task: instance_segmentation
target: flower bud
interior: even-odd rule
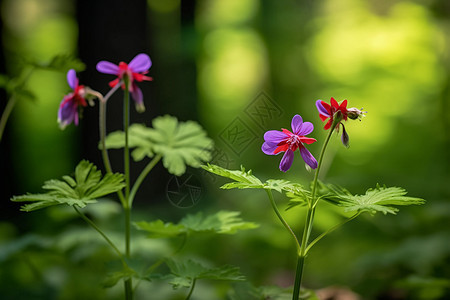
[[[357,119],[361,119],[361,118],[366,116],[363,114],[368,112],[364,111],[358,109],[354,107],[347,109],[347,114],[348,118],[355,120]]]

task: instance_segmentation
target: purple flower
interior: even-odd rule
[[[83,107],[87,106],[86,98],[87,92],[85,86],[79,85],[79,81],[76,75],[76,70],[70,69],[67,74],[67,80],[69,85],[74,91],[65,96],[62,101],[58,113],[58,122],[60,125],[61,129],[63,129],[72,122],[76,125],[78,125],[79,119],[79,110]]]
[[[98,71],[102,73],[115,75],[118,77],[109,83],[110,87],[115,87],[122,80],[126,77],[129,81],[129,91],[131,95],[135,102],[136,109],[139,113],[145,111],[145,107],[143,101],[143,95],[141,89],[137,86],[136,82],[149,81],[153,81],[152,77],[145,76],[152,64],[150,58],[147,54],[141,53],[134,57],[130,63],[121,62],[117,65],[107,61],[100,61],[96,67]],[[122,82],[122,89],[125,89],[125,86]]]
[[[282,131],[273,130],[267,131],[264,135],[264,139],[265,141],[262,146],[262,151],[268,155],[275,155],[281,152],[285,152],[281,160],[279,167],[281,171],[285,172],[290,169],[294,158],[294,152],[298,149],[300,149],[300,153],[305,163],[313,169],[316,169],[318,164],[316,160],[311,153],[307,150],[303,144],[311,144],[317,141],[316,139],[304,137],[313,131],[314,127],[312,123],[308,122],[303,122],[301,115],[295,115],[292,120],[291,124],[292,132],[286,129],[282,128]]]

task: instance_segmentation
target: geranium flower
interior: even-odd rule
[[[77,77],[74,69],[70,69],[67,74],[67,81],[73,92],[65,96],[62,101],[58,113],[58,122],[62,130],[73,121],[76,126],[79,122],[79,112],[83,107],[87,106],[86,95],[87,97],[87,90],[84,85],[79,85],[79,81]]]
[[[96,67],[98,71],[102,73],[115,75],[118,77],[110,82],[109,83],[110,87],[114,87],[126,77],[129,82],[129,91],[135,103],[136,109],[139,113],[145,111],[145,107],[143,101],[143,95],[141,89],[137,86],[136,82],[149,81],[153,81],[152,77],[145,76],[150,68],[152,64],[150,57],[146,54],[142,53],[134,57],[129,64],[122,62],[117,65],[107,61],[100,61]],[[125,85],[122,81],[122,88],[125,89]]]
[[[330,101],[331,105],[321,100],[316,100],[316,106],[319,112],[319,116],[322,121],[329,119],[325,125],[323,129],[328,130],[331,126],[336,117],[342,119],[346,121],[348,117],[347,108],[347,100],[343,101],[339,104],[332,96]],[[336,115],[337,112],[340,112],[340,115]],[[338,127],[339,123],[335,125]]]
[[[285,172],[290,169],[294,158],[294,153],[298,148],[302,157],[306,164],[310,166],[313,170],[317,168],[317,161],[309,151],[305,148],[304,144],[311,144],[317,141],[317,139],[305,137],[313,131],[314,127],[312,123],[308,122],[303,122],[301,115],[295,115],[292,120],[291,124],[292,132],[286,129],[282,128],[282,131],[273,130],[267,131],[264,135],[264,142],[261,149],[266,155],[275,155],[281,152],[285,152],[281,160],[279,167],[281,171]]]
[[[321,100],[316,100],[316,106],[319,112],[319,116],[322,121],[329,119],[323,128],[326,130],[330,129],[334,124],[335,128],[333,129],[339,130],[339,124],[342,128],[341,142],[347,147],[349,146],[349,137],[347,133],[344,125],[342,121],[347,121],[348,118],[353,119],[360,119],[364,116],[364,112],[356,108],[347,108],[347,100],[344,100],[339,104],[332,96],[329,104]]]

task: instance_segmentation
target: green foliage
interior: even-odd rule
[[[32,202],[34,203],[22,205],[21,210],[29,212],[51,206],[62,204],[66,204],[72,206],[76,205],[81,208],[85,207],[87,204],[96,202],[98,198],[120,190],[125,186],[123,179],[123,175],[118,173],[113,174],[108,172],[102,179],[101,172],[93,164],[83,159],[76,167],[74,177],[67,176],[63,176],[63,180],[50,180],[45,182],[42,188],[49,191],[47,193],[37,194],[29,194],[18,196],[14,196],[11,200],[15,202]]]
[[[168,223],[158,220],[151,222],[147,222],[143,221],[135,223],[135,225],[138,229],[146,231],[150,238],[170,238],[185,234],[205,232],[221,234],[233,234],[240,230],[244,230],[258,228],[257,224],[250,222],[244,222],[239,216],[241,212],[225,211],[220,211],[214,214],[204,217],[202,213],[200,212],[194,215],[188,215],[181,220],[178,224]]]
[[[230,300],[259,300],[263,299],[284,300],[288,300],[292,299],[292,288],[284,288],[277,286],[262,286],[256,287],[247,282],[235,284],[233,290],[229,292],[228,296]],[[312,290],[302,289],[300,295],[299,299],[304,300],[318,300],[318,298]]]
[[[346,212],[367,212],[374,214],[381,211],[384,214],[396,214],[399,210],[391,205],[401,206],[408,205],[417,205],[424,204],[425,200],[420,198],[405,196],[407,193],[405,189],[398,187],[389,187],[377,185],[375,188],[368,189],[364,195],[353,195],[347,190],[341,187],[329,184],[325,185],[321,184],[321,193],[327,192],[323,195],[323,199],[328,200],[331,202],[336,203],[340,206],[344,207]]]
[[[169,282],[173,287],[175,289],[182,287],[190,288],[195,280],[200,279],[226,280],[233,281],[242,281],[246,278],[240,273],[239,268],[227,265],[214,268],[208,268],[199,263],[189,259],[181,262],[169,259],[166,262],[171,272],[172,273],[168,276]]]
[[[187,166],[198,168],[202,163],[211,160],[211,155],[210,151],[213,147],[213,143],[211,139],[207,137],[206,133],[200,125],[192,121],[180,122],[174,117],[167,115],[153,119],[153,128],[148,128],[144,125],[140,124],[134,124],[129,127],[129,144],[130,148],[135,148],[132,152],[132,156],[135,161],[139,161],[146,157],[152,157],[156,154],[161,155],[164,166],[170,173],[179,176],[185,173]],[[106,139],[106,148],[124,148],[124,133],[120,131],[110,133]]]
[[[263,183],[260,179],[253,175],[251,170],[247,171],[242,165],[240,170],[229,170],[216,165],[210,164],[205,165],[207,166],[202,166],[202,168],[214,174],[227,178],[234,180],[234,182],[227,183],[220,187],[223,189],[232,189],[236,188],[240,189],[255,188],[265,189],[288,193],[294,196],[299,197],[307,198],[309,193],[302,185],[285,180],[280,180],[270,179]]]
[[[73,69],[78,72],[85,70],[85,65],[82,61],[75,57],[71,55],[64,54],[60,54],[53,57],[50,61],[46,63],[30,62],[31,65],[37,68],[43,69],[47,69],[55,71],[66,72],[70,69]]]

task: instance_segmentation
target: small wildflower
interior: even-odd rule
[[[319,112],[319,116],[322,121],[329,119],[325,125],[323,129],[327,130],[334,126],[334,129],[339,130],[339,125],[343,126],[342,127],[342,131],[341,140],[345,147],[349,147],[349,137],[344,125],[343,121],[347,121],[348,118],[355,120],[364,117],[364,113],[368,113],[355,108],[347,108],[347,100],[344,100],[339,104],[332,96],[329,104],[321,100],[316,100],[316,106]]]
[[[63,129],[72,122],[77,126],[79,122],[79,114],[82,107],[87,107],[87,99],[88,90],[84,85],[79,85],[79,81],[76,75],[76,70],[70,69],[67,74],[67,81],[73,92],[65,96],[64,97],[60,105],[58,113],[58,119],[57,119],[61,129]]]
[[[153,77],[145,76],[146,75],[152,64],[150,57],[146,54],[142,53],[134,57],[129,64],[122,62],[117,65],[107,61],[100,61],[96,67],[100,73],[116,75],[118,77],[110,82],[109,83],[110,87],[114,87],[124,80],[128,80],[129,84],[128,88],[131,95],[135,102],[136,110],[139,112],[145,112],[145,107],[143,101],[143,94],[141,90],[137,85],[136,82],[148,81],[152,81]],[[125,84],[122,82],[122,89],[125,89]]]
[[[279,167],[281,171],[285,172],[289,170],[293,162],[294,157],[294,153],[298,148],[301,155],[306,164],[310,166],[313,170],[317,168],[317,161],[309,151],[305,148],[304,144],[311,144],[317,141],[317,139],[305,137],[313,131],[314,127],[312,123],[308,122],[303,122],[301,115],[295,115],[292,120],[291,124],[292,132],[286,129],[282,128],[282,131],[273,130],[267,131],[264,135],[264,142],[261,149],[266,155],[275,155],[281,152],[285,152],[281,160]]]

